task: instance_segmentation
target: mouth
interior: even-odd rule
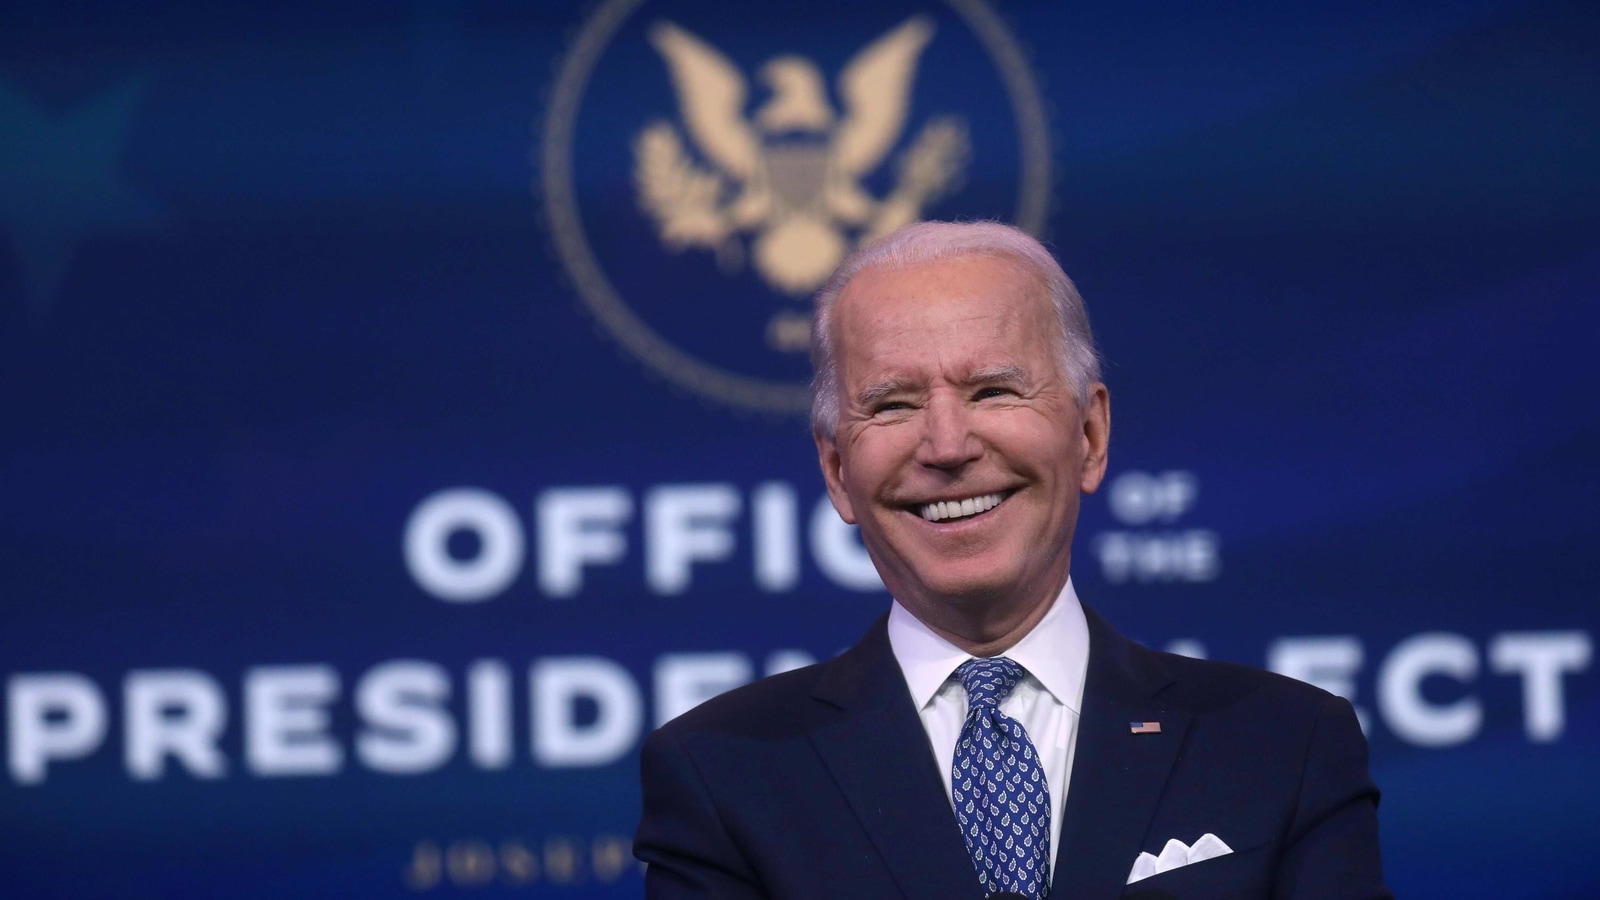
[[[988,512],[998,506],[1014,492],[1007,491],[945,501],[938,501],[911,507],[912,511],[928,522],[952,522],[974,518]]]

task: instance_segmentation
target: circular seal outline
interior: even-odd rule
[[[551,231],[558,252],[586,305],[625,348],[674,384],[727,405],[762,412],[790,415],[807,413],[811,402],[809,385],[775,382],[732,372],[696,359],[665,340],[629,308],[598,264],[586,238],[572,189],[572,151],[577,113],[595,65],[617,31],[646,0],[609,0],[585,22],[559,71],[544,122],[541,182]],[[1021,146],[1021,163],[1015,224],[1034,235],[1042,229],[1050,200],[1050,147],[1044,105],[1023,50],[994,10],[983,0],[944,0],[970,28],[1000,74],[1012,106]]]

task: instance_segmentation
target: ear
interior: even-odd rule
[[[1094,493],[1102,482],[1107,467],[1110,424],[1110,405],[1108,388],[1102,383],[1097,382],[1090,387],[1082,417],[1083,463],[1080,479],[1080,488],[1085,494]]]
[[[849,524],[858,524],[852,506],[843,484],[844,475],[842,458],[834,438],[814,431],[813,436],[817,447],[819,463],[831,502],[842,519]]]

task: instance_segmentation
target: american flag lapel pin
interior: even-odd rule
[[[1130,723],[1130,731],[1134,734],[1157,734],[1161,733],[1161,724],[1157,721],[1136,721]]]

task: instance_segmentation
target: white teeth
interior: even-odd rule
[[[1001,494],[996,493],[955,501],[940,501],[924,505],[919,514],[927,521],[935,522],[960,517],[967,517],[992,509],[1004,499]]]

